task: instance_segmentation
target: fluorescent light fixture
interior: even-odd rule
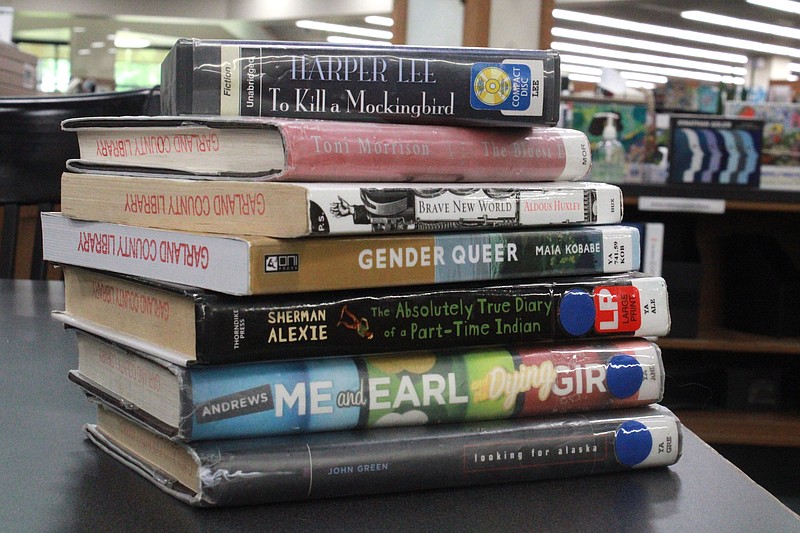
[[[784,11],[794,13],[800,14],[800,2],[789,0],[747,0],[747,3],[760,6]]]
[[[727,16],[696,10],[690,10],[681,12],[681,17],[690,20],[733,28],[758,32],[781,36],[796,39],[800,39],[800,30],[794,28]]]
[[[621,37],[605,34],[575,30],[558,27],[552,27],[551,34],[556,37],[565,38],[632,48],[673,54],[740,64],[746,64],[748,60],[747,56],[743,55],[668,44],[652,41]]]
[[[390,17],[372,15],[370,16],[366,16],[364,20],[366,23],[380,26],[389,27],[393,27],[393,19]]]
[[[664,84],[668,82],[668,76],[648,74],[633,72],[627,72],[623,71],[619,73],[621,77],[627,80],[633,80],[652,83],[657,84]]]
[[[707,81],[717,83],[730,83],[741,85],[745,82],[744,78],[707,72],[693,71],[682,69],[652,66],[653,65],[636,64],[599,58],[569,55],[561,54],[561,63],[572,63],[583,65],[611,68],[621,71],[651,74],[657,74],[666,76]]]
[[[114,48],[120,48],[137,49],[150,47],[151,43],[150,40],[130,34],[123,34],[119,33],[114,40]]]
[[[743,67],[738,67],[671,57],[629,52],[561,42],[551,42],[551,47],[557,50],[589,55],[595,55],[612,58],[622,59],[631,61],[673,66],[726,74],[739,75],[747,75],[747,69]]]
[[[595,76],[591,75],[576,73],[568,73],[568,79],[572,81],[577,81],[593,83],[598,84],[601,80],[599,75]]]
[[[569,73],[567,77],[571,81],[585,82],[590,83],[599,84],[601,80],[601,77],[587,74],[575,73]],[[626,86],[632,88],[638,88],[651,90],[655,88],[655,84],[633,80],[626,80]]]
[[[578,65],[567,64],[561,63],[561,71],[563,72],[596,76],[598,77],[598,81],[602,73],[602,69],[597,67],[593,67]]]
[[[366,37],[389,40],[393,35],[391,31],[381,30],[336,24],[307,20],[300,20],[295,23],[297,27],[333,33],[339,33],[349,35],[354,35],[362,37]]]
[[[788,63],[787,67],[789,71],[794,72],[800,72],[800,63]]]
[[[351,37],[333,35],[327,37],[326,40],[327,42],[340,44],[359,44],[382,45],[388,45],[393,44],[389,41],[379,41],[367,39],[363,39]]]
[[[791,74],[787,76],[786,80],[790,82],[797,82],[800,78],[796,75]]]
[[[656,85],[655,83],[635,80],[626,80],[626,86],[632,88],[637,88],[642,89],[651,90],[655,89]]]
[[[622,30],[706,43],[710,44],[760,52],[773,55],[779,55],[793,57],[800,57],[800,49],[741,39],[734,38],[713,34],[642,23],[626,20],[559,9],[554,9],[552,14],[555,19],[572,21]]]
[[[94,41],[90,43],[90,48],[97,49],[104,48],[105,46],[105,42],[101,41]]]

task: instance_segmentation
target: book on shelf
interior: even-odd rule
[[[90,439],[101,449],[175,498],[193,506],[228,506],[370,494],[529,481],[590,475],[675,465],[682,453],[682,424],[668,408],[656,404],[647,407],[516,419],[298,434],[247,439],[210,440],[187,444],[170,441],[109,409],[98,407],[97,422],[84,427]]]
[[[387,354],[320,358],[304,357],[289,360],[208,366],[180,367],[78,330],[78,369],[70,371],[69,378],[90,394],[124,411],[148,427],[177,441],[256,437],[291,433],[500,419],[640,406],[660,401],[663,394],[664,370],[658,345],[640,338],[570,343],[528,343],[524,345],[436,351],[420,350]]]
[[[586,177],[591,165],[588,139],[582,131],[553,127],[515,128],[488,128],[268,118],[254,117],[158,116],[154,117],[84,117],[65,120],[61,127],[77,134],[80,158],[66,161],[69,170],[98,170],[106,172],[175,174],[197,179],[296,181],[366,181],[371,182],[406,181],[528,181],[577,180]]]
[[[180,232],[109,223],[73,220],[54,212],[42,213],[43,257],[47,261],[135,275],[232,294],[263,294],[492,280],[568,275],[588,275],[625,272],[639,269],[640,254],[638,229],[622,225],[576,226],[553,229],[377,235],[281,239],[235,235]]]
[[[545,182],[533,184],[495,183],[454,184],[237,182],[227,181],[199,182],[195,180],[65,172],[61,181],[61,212],[71,218],[175,230],[217,233],[240,233],[285,238],[348,234],[391,233],[413,233],[439,231],[536,228],[546,226],[615,224],[622,221],[622,191],[614,185],[585,182]]]
[[[614,337],[665,336],[671,327],[667,287],[663,279],[634,272],[612,275],[518,280],[514,282],[478,282],[243,297],[64,265],[65,309],[52,315],[67,325],[89,331],[178,365],[220,364],[311,356],[317,357],[455,348],[549,341],[593,340]]]
[[[340,45],[292,42],[179,39],[161,64],[161,108],[163,114],[184,115],[199,114],[273,116],[368,121],[499,126],[555,125],[559,118],[560,84],[560,58],[555,50],[366,45]]]

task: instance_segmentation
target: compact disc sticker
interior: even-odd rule
[[[542,88],[543,78],[541,61],[531,61],[519,62],[505,61],[501,63],[474,63],[471,70],[472,89],[470,101],[472,108],[479,110],[498,110],[505,115],[529,115],[534,116],[542,114]]]

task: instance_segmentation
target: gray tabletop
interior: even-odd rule
[[[94,419],[94,409],[65,375],[78,363],[74,335],[48,317],[52,309],[63,309],[63,286],[60,282],[0,281],[0,399],[0,483],[0,532],[137,531],[420,531],[623,531],[725,531],[800,531],[800,518],[690,432],[686,431],[683,457],[674,467],[552,481],[386,495],[224,509],[193,509],[171,498],[85,441],[81,425]]]

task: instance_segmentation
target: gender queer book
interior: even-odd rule
[[[403,181],[542,181],[583,179],[589,171],[591,163],[589,141],[582,131],[551,127],[519,128],[484,128],[246,117],[162,116],[158,117],[85,117],[63,121],[62,128],[77,133],[80,159],[67,161],[67,169],[109,172],[177,174],[188,178],[207,179],[277,181]]]
[[[64,265],[65,310],[52,316],[68,325],[88,331],[179,365],[236,363],[260,360],[384,353],[411,350],[431,350],[548,341],[667,335],[670,328],[670,312],[665,279],[635,272],[613,275],[532,280],[519,280],[514,283],[478,282],[374,289],[241,297]]]
[[[639,339],[573,344],[535,343],[526,345],[437,352],[425,351],[319,359],[313,358],[208,367],[179,367],[78,331],[79,369],[70,371],[69,378],[88,392],[171,439],[184,441],[256,437],[282,434],[500,419],[640,406],[659,402],[663,396],[664,371],[660,352],[656,344]]]
[[[205,181],[98,174],[80,174],[65,172],[61,181],[61,212],[71,218],[175,230],[217,233],[238,233],[285,238],[346,234],[403,233],[533,228],[548,226],[614,224],[621,223],[623,207],[621,190],[613,185],[585,182],[437,184],[433,183],[404,184],[398,183],[314,183]]]
[[[194,506],[227,506],[430,489],[531,481],[671,466],[680,459],[682,448],[682,424],[670,410],[657,404],[648,407],[504,420],[313,433],[256,438],[201,441],[189,445],[173,442],[104,407],[98,407],[97,423],[84,426],[89,438],[104,451],[179,500]]]
[[[618,225],[592,226],[573,226],[559,229],[454,232],[280,239],[236,235],[180,232],[109,223],[73,220],[54,212],[42,213],[43,258],[52,262],[134,275],[237,295],[280,293],[510,279],[567,275],[590,275],[638,270],[640,262],[639,234],[636,228]]]
[[[288,42],[179,39],[161,64],[161,114],[182,115],[194,114],[272,116],[342,120],[495,126],[557,125],[559,117],[560,85],[560,59],[555,50],[499,49],[490,48],[353,45]]]

